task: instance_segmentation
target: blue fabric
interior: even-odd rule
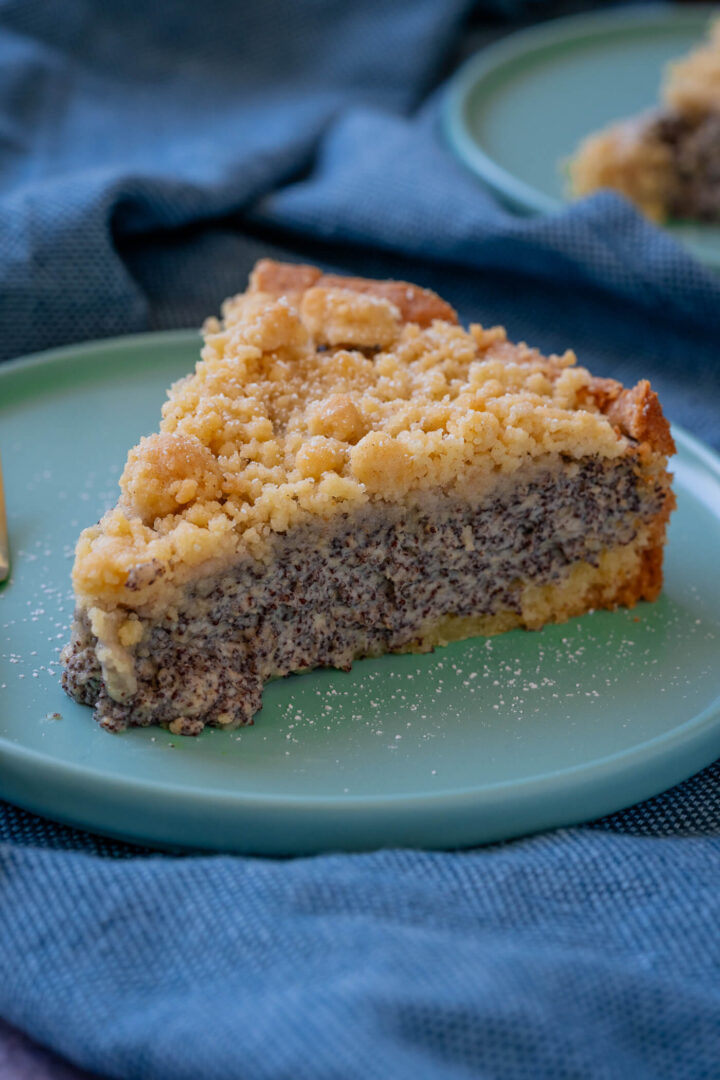
[[[4,1015],[84,1065],[118,1078],[171,1077],[175,1080],[244,1078],[467,1080],[474,1077],[671,1078],[716,1076],[720,1049],[717,918],[720,889],[720,840],[639,839],[575,831],[460,855],[399,851],[283,862],[229,858],[102,860],[81,854],[5,849],[0,916],[10,978],[0,992]]]
[[[268,254],[315,260],[332,269],[416,280],[442,291],[467,318],[506,323],[512,335],[556,351],[571,345],[594,371],[629,381],[649,374],[672,418],[720,446],[720,277],[709,272],[616,197],[602,195],[549,218],[521,219],[502,211],[450,155],[438,131],[439,85],[453,63],[493,26],[541,8],[500,0],[471,13],[469,0],[280,0],[134,5],[115,0],[63,0],[62,4],[0,3],[0,347],[4,358],[63,343],[152,327],[193,326],[243,283],[255,258]],[[9,806],[0,807],[0,1015],[87,1069],[117,1078],[254,1078],[715,1077],[720,1068],[720,762],[669,793],[585,827],[470,853],[395,852],[281,861],[157,855],[53,825]]]

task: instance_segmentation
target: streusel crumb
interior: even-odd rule
[[[591,376],[571,354],[546,357],[524,344],[509,344],[503,328],[461,327],[447,317],[421,326],[384,295],[343,287],[341,279],[329,286],[311,284],[289,297],[252,290],[225,303],[222,320],[207,321],[204,348],[194,373],[171,387],[158,434],[145,438],[131,451],[121,481],[120,504],[79,538],[74,575],[77,594],[133,605],[146,595],[159,575],[179,584],[201,563],[211,571],[242,549],[261,559],[271,537],[314,515],[327,518],[372,500],[413,500],[432,490],[470,495],[534,460],[549,456],[614,458],[624,453],[628,443],[596,404]],[[417,288],[407,302],[419,320],[440,298]],[[396,297],[404,295],[399,283],[391,283]]]

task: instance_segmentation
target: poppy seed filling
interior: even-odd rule
[[[631,456],[611,461],[565,461],[560,468],[540,468],[522,481],[506,481],[475,506],[451,497],[427,500],[413,508],[367,506],[326,523],[309,523],[277,537],[271,562],[248,559],[228,572],[196,582],[187,592],[184,605],[171,616],[148,624],[134,654],[136,689],[125,701],[112,700],[104,685],[87,614],[77,620],[63,678],[66,690],[79,701],[96,706],[99,723],[115,732],[132,725],[162,724],[181,734],[198,734],[206,724],[228,727],[248,724],[261,705],[263,684],[269,678],[320,665],[349,669],[354,658],[392,651],[425,650],[424,629],[442,618],[521,612],[523,588],[559,582],[579,560],[595,567],[604,548],[630,544],[661,509],[666,495],[660,484],[649,486],[641,481]]]

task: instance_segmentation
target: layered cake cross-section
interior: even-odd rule
[[[662,105],[657,109],[617,123],[585,139],[570,163],[570,178],[573,194],[582,196],[603,188],[614,189],[628,197],[651,219],[662,222],[670,219],[720,223],[720,22],[719,18],[710,29],[707,41],[683,59],[669,65],[662,90]]]
[[[114,732],[132,725],[163,724],[176,734],[198,734],[206,724],[229,728],[253,722],[267,680],[323,665],[348,670],[355,659],[391,652],[426,651],[455,639],[524,627],[533,629],[599,608],[655,599],[661,589],[664,531],[674,502],[666,463],[674,444],[656,396],[645,380],[632,388],[592,376],[571,354],[547,357],[524,344],[511,344],[502,328],[461,327],[452,308],[434,293],[412,285],[326,275],[316,268],[263,261],[255,267],[247,292],[225,302],[221,320],[208,320],[202,357],[194,372],[170,387],[158,431],[129,452],[118,504],[78,539],[73,576],[77,605],[70,643],[63,652],[65,690],[78,701],[93,706],[99,723]]]

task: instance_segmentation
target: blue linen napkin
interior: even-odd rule
[[[720,281],[615,196],[602,195],[549,218],[517,218],[502,210],[453,159],[438,132],[438,84],[474,33],[521,11],[521,4],[490,2],[472,16],[469,0],[327,0],[151,5],[65,0],[62,6],[15,2],[0,6],[0,349],[5,357],[68,342],[144,328],[194,325],[243,284],[254,259],[267,254],[314,260],[337,270],[413,279],[438,289],[468,318],[506,323],[512,335],[556,351],[572,345],[592,370],[628,381],[650,374],[670,416],[720,447]],[[587,827],[465,853],[384,852],[280,861],[223,857],[168,857],[74,832],[5,805],[0,811],[0,1015],[87,1069],[113,1077],[173,1078],[488,1077],[712,1077],[720,1057],[720,768],[720,762],[669,793]]]

